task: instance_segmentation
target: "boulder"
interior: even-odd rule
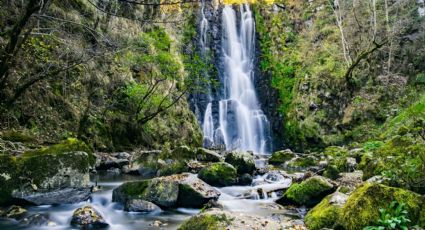
[[[238,180],[237,184],[240,185],[251,185],[253,181],[253,177],[249,174],[247,173],[243,174],[238,178]]]
[[[363,175],[363,172],[359,170],[349,173],[341,173],[339,178],[336,181],[339,187],[338,190],[339,190],[343,189],[347,191],[342,193],[350,193],[356,189],[356,188],[364,183],[362,179]]]
[[[327,179],[323,177],[319,176],[313,176],[302,182],[296,184],[292,184],[289,188],[284,194],[282,198],[281,198],[276,202],[285,205],[290,204],[294,204],[312,206],[320,202],[322,198],[331,193],[335,190],[335,186]]]
[[[125,166],[129,165],[130,163],[130,159],[131,155],[127,153],[95,153],[96,159],[96,163],[95,168],[98,170],[107,170],[115,168],[121,169]]]
[[[220,192],[200,179],[194,174],[184,173],[186,174],[182,174],[174,176],[169,176],[174,180],[178,181],[179,185],[178,197],[178,201],[177,205],[180,207],[187,207],[200,208],[211,200],[218,200],[219,196],[221,195]]]
[[[210,209],[192,217],[181,225],[178,229],[181,230],[191,230],[195,229],[200,230],[225,229],[239,230],[252,229],[273,230],[277,229],[281,229],[280,224],[274,220],[259,216],[237,213],[233,213],[225,211],[218,209]]]
[[[160,207],[151,202],[140,199],[130,199],[125,203],[124,210],[130,212],[136,212],[153,213],[157,213],[162,211]]]
[[[285,166],[289,168],[300,169],[304,169],[310,167],[317,166],[319,161],[319,159],[314,156],[310,155],[304,155],[292,159],[292,160],[285,162]]]
[[[251,174],[254,172],[255,168],[255,163],[253,155],[247,152],[242,152],[234,151],[229,153],[228,153],[225,158],[225,162],[226,162],[232,165],[237,169],[237,173],[241,175],[245,173]]]
[[[182,207],[201,207],[210,200],[217,200],[220,195],[218,191],[198,178],[195,174],[186,173],[169,176],[155,178],[148,180],[129,182],[125,183],[113,190],[113,194],[112,198],[113,202],[119,202],[125,204],[128,200],[135,199],[140,199],[148,201],[165,208],[169,208],[177,206]]]
[[[279,151],[273,153],[271,157],[270,157],[268,162],[273,165],[279,165],[283,164],[288,161],[296,157],[295,153],[288,149]]]
[[[48,225],[49,227],[58,225],[55,222],[51,221],[49,215],[45,213],[37,213],[35,214],[34,214],[24,218],[19,222],[21,225],[28,226],[47,227]]]
[[[223,162],[218,162],[210,165],[204,168],[199,172],[198,177],[202,180],[211,185],[216,186],[227,186],[235,184],[237,180],[237,170],[231,165],[227,163]]]
[[[76,209],[72,215],[71,224],[73,226],[85,229],[100,228],[107,228],[109,225],[97,210],[90,206],[84,206],[84,207]]]
[[[57,204],[76,203],[90,199],[91,191],[92,191],[90,187],[83,187],[81,188],[59,188],[55,190],[51,191],[43,192],[44,191],[39,192],[33,191],[13,191],[13,198],[21,199],[27,201],[36,205],[46,205]]]
[[[334,193],[326,197],[318,204],[314,208],[309,211],[305,217],[305,222],[307,226],[311,230],[317,230],[325,228],[329,228],[333,229],[340,216],[342,207],[348,199],[348,195],[338,192]]]
[[[21,219],[27,215],[27,211],[25,208],[19,207],[21,206],[12,205],[12,206],[8,208],[3,212],[1,213],[0,217],[5,218],[14,219],[18,220]]]
[[[90,193],[89,180],[89,171],[93,162],[93,156],[88,153],[79,151],[63,152],[59,151],[76,148],[81,144],[75,144],[78,146],[68,146],[63,143],[48,148],[37,150],[31,150],[17,157],[13,157],[7,154],[0,154],[0,182],[3,186],[0,186],[0,204],[11,203],[12,199],[19,199],[39,205],[44,204],[55,204],[80,202],[87,199]],[[65,196],[61,196],[60,192],[66,194]]]
[[[224,157],[222,156],[218,153],[212,150],[207,149],[203,148],[198,148],[196,152],[196,158],[198,161],[207,162],[217,162],[224,161]]]
[[[425,203],[425,198],[422,196],[413,192],[399,188],[396,188],[374,183],[365,183],[364,185],[356,189],[349,197],[346,203],[341,210],[341,216],[339,224],[346,229],[360,230],[367,226],[371,226],[376,225],[380,217],[379,209],[387,209],[392,201],[396,201],[404,203],[407,211],[407,215],[411,222],[412,226],[416,224],[421,225],[425,224],[421,221],[423,210]]]

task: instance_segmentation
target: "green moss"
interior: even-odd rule
[[[325,169],[324,173],[323,171],[323,176],[324,176],[331,179],[337,179],[339,176],[340,171],[337,166],[333,165],[328,165]]]
[[[219,163],[214,163],[204,168],[200,171],[198,175],[200,179],[204,180],[205,182],[214,186],[228,186],[236,183],[237,175],[237,170],[231,165],[227,163],[223,162],[217,162]]]
[[[192,230],[196,229],[203,230],[210,230],[225,229],[225,227],[229,221],[225,215],[201,214],[193,217],[188,220],[181,225],[178,229],[179,230]]]
[[[288,202],[294,202],[300,205],[311,205],[317,203],[324,196],[330,193],[333,189],[333,185],[328,182],[325,178],[316,176],[308,179],[300,183],[292,184],[289,189],[285,192],[283,198],[277,201],[280,201],[284,203]]]
[[[30,150],[24,153],[23,156],[24,158],[28,157],[37,156],[44,155],[42,154],[58,155],[69,152],[81,151],[87,153],[89,157],[89,161],[90,165],[94,165],[96,159],[95,158],[93,154],[93,150],[85,143],[84,142],[74,138],[69,138],[57,144],[47,147],[35,150]]]
[[[127,182],[121,185],[122,192],[132,199],[135,198],[143,198],[145,194],[146,188],[148,187],[149,183],[149,181],[147,180],[143,180],[141,181]]]
[[[270,164],[274,164],[277,165],[285,163],[285,162],[290,160],[295,157],[295,155],[294,153],[290,151],[282,150],[283,151],[274,152],[271,157],[270,157],[268,161]]]
[[[293,161],[289,162],[288,166],[291,167],[303,167],[316,166],[318,162],[316,158],[312,156],[308,156],[304,157],[301,157],[297,158]]]
[[[183,160],[180,161],[176,160],[175,161],[159,167],[159,175],[161,176],[165,176],[182,173],[183,172],[188,172],[188,167],[185,161]]]
[[[330,195],[325,198],[317,205],[311,210],[309,211],[305,217],[305,222],[307,226],[310,230],[318,230],[324,228],[333,228],[334,225],[338,219],[341,211],[341,207],[331,204],[330,201],[332,195]]]
[[[406,204],[406,208],[408,212],[408,216],[414,226],[419,221],[421,209],[421,206],[424,202],[424,198],[417,194],[410,191],[378,184],[367,183],[356,189],[350,196],[343,208],[341,214],[340,223],[345,229],[360,230],[367,226],[371,226],[376,224],[380,216],[379,209],[383,208],[387,208],[389,204],[393,201],[401,202]]]
[[[4,131],[0,136],[2,139],[14,142],[33,142],[37,140],[31,135],[23,131],[18,131],[10,130],[8,131]]]
[[[62,153],[56,153],[54,154],[50,153],[36,154],[26,155],[19,159],[18,163],[21,171],[21,175],[23,178],[30,179],[33,184],[40,185],[44,181],[49,178],[55,176],[62,167],[70,168],[76,170],[81,173],[88,173],[91,163],[89,157],[86,153],[80,152],[66,152]]]

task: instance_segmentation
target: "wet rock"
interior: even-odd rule
[[[217,190],[200,179],[194,174],[184,173],[186,174],[175,175],[177,176],[171,176],[171,179],[178,181],[179,185],[178,206],[181,207],[191,207],[198,208],[209,202],[211,200],[217,200],[221,194]]]
[[[321,202],[308,212],[305,218],[305,222],[308,228],[312,230],[317,230],[325,228],[333,228],[337,221],[340,216],[343,205],[345,204],[348,198],[348,195],[338,192],[333,193],[324,198]]]
[[[150,225],[151,226],[159,228],[162,227],[168,226],[168,224],[163,222],[159,220],[157,220],[153,221]]]
[[[299,170],[310,168],[308,167],[313,167],[318,165],[319,159],[316,157],[312,155],[303,155],[298,157],[297,157],[285,163],[285,167],[287,167],[293,169],[301,169]]]
[[[253,177],[250,174],[246,173],[242,175],[238,178],[238,185],[251,185],[252,181],[253,181]]]
[[[129,165],[130,163],[130,159],[131,155],[127,153],[95,153],[96,159],[96,163],[95,168],[98,170],[107,170],[115,168],[120,169],[124,166]]]
[[[21,219],[27,215],[27,211],[26,209],[19,206],[13,205],[1,213],[0,217],[12,219],[16,219],[17,220]]]
[[[181,225],[178,229],[181,230],[190,230],[197,229],[201,230],[206,229],[228,229],[237,230],[254,229],[271,230],[280,229],[280,224],[277,222],[271,219],[254,215],[251,215],[239,213],[233,213],[217,209],[210,209],[206,211],[192,217]]]
[[[292,204],[305,205],[311,206],[316,204],[320,202],[323,197],[331,193],[335,190],[335,186],[327,179],[323,177],[319,176],[314,176],[298,184],[292,184],[291,186],[277,202],[284,205]]]
[[[57,189],[53,191],[43,192],[14,192],[13,195],[15,198],[24,200],[32,203],[38,205],[64,204],[69,203],[77,203],[83,201],[89,200],[91,193],[91,187],[86,188],[71,188]]]
[[[139,199],[130,199],[125,203],[124,210],[130,212],[136,212],[153,213],[151,212],[157,213],[162,211],[160,207],[151,202]]]
[[[14,198],[24,200],[38,204],[64,203],[59,199],[54,199],[54,195],[59,195],[55,192],[67,189],[79,191],[83,190],[90,191],[89,186],[89,171],[92,161],[94,162],[93,156],[85,152],[60,152],[60,148],[69,149],[73,146],[64,147],[65,144],[58,144],[49,148],[25,153],[14,160],[8,155],[0,154],[0,182],[2,186],[0,186],[0,203],[9,202]],[[78,202],[85,199],[67,199],[66,202]],[[36,197],[35,201],[32,199]]]
[[[72,226],[79,227],[84,229],[99,228],[105,228],[109,225],[97,210],[90,206],[84,206],[84,207],[76,209],[73,214],[72,216],[71,223]]]
[[[225,162],[218,162],[210,165],[204,168],[199,172],[198,177],[202,180],[211,185],[216,186],[227,186],[235,184],[237,181],[237,172],[235,168],[231,165]]]
[[[119,202],[124,204],[131,199],[142,199],[153,203],[161,207],[168,208],[177,206],[182,207],[201,207],[210,200],[217,200],[220,195],[218,191],[198,178],[195,174],[186,173],[169,176],[155,178],[148,180],[129,182],[125,183],[113,190],[112,200],[115,202]]]
[[[279,165],[283,164],[288,161],[296,157],[295,153],[288,149],[279,151],[273,153],[271,157],[270,157],[268,162],[273,165]]]
[[[215,151],[203,148],[198,148],[196,152],[196,158],[198,161],[209,162],[215,162],[224,161],[224,157]]]
[[[255,163],[253,155],[247,152],[240,152],[235,151],[228,153],[225,158],[225,162],[226,162],[232,165],[237,169],[237,173],[241,175],[242,174],[246,173],[251,174],[254,172],[255,168]]]
[[[22,219],[19,223],[22,225],[29,226],[40,226],[38,227],[45,226],[55,226],[57,225],[55,222],[51,221],[49,215],[45,213],[37,213],[32,215],[31,215]]]

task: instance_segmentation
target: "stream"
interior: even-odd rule
[[[29,215],[37,213],[44,213],[49,215],[50,219],[55,225],[47,227],[39,227],[39,229],[75,229],[70,224],[71,218],[74,210],[85,205],[89,204],[99,211],[109,225],[109,229],[160,229],[155,223],[161,223],[161,229],[177,229],[184,221],[200,212],[200,209],[178,208],[164,211],[159,213],[147,214],[132,212],[125,212],[122,205],[118,203],[112,202],[112,190],[127,181],[141,180],[139,177],[122,174],[116,174],[105,172],[100,172],[96,175],[92,175],[91,180],[94,185],[97,180],[97,184],[102,190],[93,193],[89,201],[73,204],[52,205],[30,206],[24,206],[28,211]],[[291,179],[287,178],[280,178],[272,177],[268,174],[255,177],[251,186],[232,186],[216,188],[222,193],[217,202],[222,205],[224,210],[240,213],[245,213],[254,214],[260,216],[272,216],[287,213],[289,210],[276,205],[274,201],[279,197],[273,192],[267,195],[267,191],[288,187],[291,183]],[[4,230],[27,229],[34,229],[34,226],[22,226],[17,222],[16,221],[0,219],[0,229]],[[260,196],[257,191],[260,189],[265,192]],[[303,209],[295,211],[302,215]]]

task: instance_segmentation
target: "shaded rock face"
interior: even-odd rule
[[[148,201],[165,208],[169,208],[177,206],[180,207],[200,207],[212,200],[217,200],[220,194],[217,190],[198,178],[195,174],[185,173],[164,177],[156,178],[149,180],[130,182],[125,183],[114,190],[112,200],[115,202],[125,203],[132,199],[140,199]]]
[[[252,174],[256,168],[254,158],[252,154],[247,152],[242,152],[234,151],[226,154],[225,161],[226,162],[232,165],[237,169],[237,174],[241,175],[245,173]]]
[[[181,230],[206,229],[230,229],[235,230],[256,229],[273,230],[277,229],[281,229],[280,224],[274,220],[263,217],[253,215],[243,214],[237,214],[217,209],[210,209],[206,211],[192,217],[181,225],[178,229]]]
[[[49,215],[44,213],[37,213],[24,218],[19,223],[25,226],[35,226],[44,227],[51,226],[55,226],[56,224],[55,222],[51,221]]]
[[[12,199],[18,199],[33,203],[38,205],[45,204],[73,203],[87,200],[90,194],[89,181],[89,177],[90,159],[88,153],[75,151],[77,152],[53,153],[32,153],[24,154],[14,160],[9,156],[5,155],[1,158],[9,163],[6,171],[0,168],[0,174],[3,175],[0,180],[4,179],[6,187],[1,186],[0,191],[3,199],[9,197],[9,201]]]
[[[269,164],[275,165],[279,165],[283,164],[288,161],[296,157],[296,154],[291,151],[292,150],[287,149],[285,150],[283,150],[275,152],[272,155],[268,160]]]
[[[90,206],[84,206],[86,207],[79,208],[75,210],[72,216],[71,223],[71,225],[85,229],[98,228],[105,228],[109,225],[101,215],[98,211]]]
[[[14,205],[10,207],[3,212],[0,212],[0,217],[4,218],[17,219],[17,220],[22,219],[26,214],[27,216],[27,210],[19,206]]]

